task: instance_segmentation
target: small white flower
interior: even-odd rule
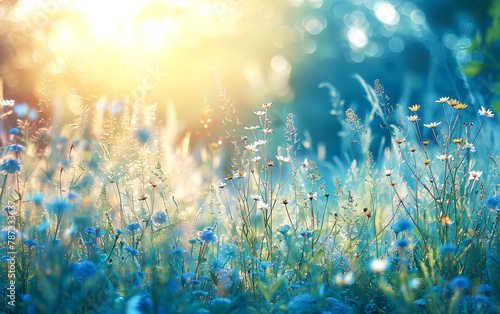
[[[316,200],[317,198],[317,192],[310,192],[309,194],[308,192],[308,197],[311,201],[313,199]]]
[[[245,127],[246,130],[255,130],[261,128],[258,126],[252,126],[248,127]]]
[[[428,124],[424,124],[425,127],[429,128],[433,128],[438,126],[441,122],[436,122],[438,123],[434,122],[432,122]]]
[[[262,131],[267,134],[272,134],[273,133],[273,129],[271,129],[265,128],[267,129],[263,129]]]
[[[276,156],[276,159],[281,162],[290,162],[290,157]]]
[[[251,152],[255,152],[254,153],[259,151],[257,147],[253,144],[251,145],[246,145],[245,148],[246,149]]]
[[[418,115],[412,115],[407,117],[409,121],[414,122],[418,120]]]
[[[253,158],[252,159],[253,162],[257,162],[261,160],[262,157],[261,156],[257,156]]]
[[[253,145],[257,147],[261,146],[265,144],[266,144],[267,141],[265,140],[258,140],[254,142]]]
[[[220,182],[222,183],[219,183],[218,187],[220,188],[224,188],[226,185],[226,183],[224,182]]]
[[[490,109],[486,110],[482,105],[480,110],[478,110],[478,112],[479,114],[486,117],[490,117],[493,118],[494,116],[494,115]]]
[[[475,148],[471,143],[468,143],[464,144],[463,150],[464,149],[470,149],[470,151],[474,153],[475,152],[476,152]]]
[[[385,170],[385,176],[391,176],[394,170],[386,169]]]
[[[15,101],[13,100],[0,100],[0,106],[3,107],[13,107],[15,105]]]
[[[303,164],[302,163],[303,167],[308,167],[309,165],[308,159],[306,158],[305,157]]]
[[[248,173],[244,173],[240,171],[232,171],[233,175],[233,179],[240,178],[245,178],[247,174]]]
[[[388,260],[384,258],[385,259],[381,259],[377,258],[375,260],[374,258],[370,264],[370,269],[374,272],[379,274],[383,272],[388,269],[389,264]]]
[[[269,209],[269,204],[266,203],[262,201],[257,201],[257,209]]]
[[[258,116],[263,116],[267,113],[264,111],[254,111],[254,115],[255,114]]]
[[[440,97],[439,99],[434,102],[439,103],[444,103],[448,101],[449,99],[449,97]]]
[[[342,286],[349,285],[353,284],[355,280],[354,279],[354,275],[352,271],[350,271],[346,274],[336,274],[334,278],[335,282],[338,286]]]
[[[453,156],[451,155],[445,156],[447,155],[436,155],[436,156],[439,160],[444,161],[447,159],[453,159]]]
[[[260,195],[256,194],[250,196],[253,200],[258,201],[262,201],[262,197]]]
[[[273,102],[267,102],[261,105],[261,107],[265,109],[267,109],[271,107],[272,103]]]
[[[473,181],[479,180],[479,178],[482,174],[484,172],[480,171],[473,171],[469,172],[470,175],[469,180],[475,180]]]

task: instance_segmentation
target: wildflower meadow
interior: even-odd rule
[[[49,34],[64,36],[65,15],[81,8],[57,2],[43,10],[52,24],[42,24],[50,51],[40,72],[36,102],[9,96],[16,78],[0,70],[0,146],[0,221],[2,237],[0,245],[1,313],[496,313],[500,312],[500,147],[498,82],[487,88],[474,88],[483,76],[498,80],[499,4],[493,4],[492,22],[469,38],[462,52],[472,56],[441,76],[438,68],[451,60],[430,48],[436,66],[420,89],[406,98],[415,81],[383,87],[391,72],[352,72],[339,79],[349,79],[361,100],[352,101],[331,83],[320,81],[311,93],[327,93],[326,102],[312,97],[307,103],[308,118],[287,104],[291,60],[272,57],[269,81],[275,88],[252,101],[237,86],[233,97],[231,75],[222,67],[215,67],[205,87],[192,84],[182,94],[202,93],[205,103],[169,102],[169,92],[160,88],[163,76],[171,84],[184,77],[172,62],[172,72],[148,71],[148,78],[134,77],[132,87],[123,90],[107,84],[112,96],[98,89],[107,83],[96,81],[92,71],[111,70],[122,52],[106,45],[112,40],[125,40],[126,24],[109,29],[87,17],[101,55],[111,53],[107,64],[85,66],[84,50],[73,49],[73,55],[58,55],[79,32],[56,44]],[[428,43],[432,38],[418,18],[424,12],[398,1],[339,1],[358,9],[343,20],[361,18],[361,5],[392,33],[397,23],[413,23]],[[167,4],[174,25],[177,17],[190,26],[196,18],[228,30],[232,14],[242,13],[232,27],[248,30],[260,23],[250,5],[223,1],[218,7],[227,21],[191,12],[204,1],[181,4]],[[216,40],[197,28],[171,27],[165,41],[184,48],[180,53],[189,54],[196,40]],[[352,63],[360,56],[377,58],[345,31]],[[335,23],[340,8],[324,1],[308,1],[310,10],[330,10],[329,27]],[[242,69],[249,89],[259,85],[260,73],[251,63]],[[279,10],[266,1],[255,1],[262,20]],[[4,20],[14,20],[4,13],[29,8],[28,0],[0,10]],[[312,36],[323,20],[310,16],[303,26]],[[306,10],[302,1],[289,1],[289,6]],[[206,68],[215,63],[207,49]],[[317,124],[321,130],[321,140],[311,131]],[[45,48],[32,54],[35,61],[43,52]],[[173,52],[161,58],[181,58]],[[160,58],[152,52],[142,58]],[[141,43],[134,52],[145,53]],[[186,122],[192,114],[195,122]]]

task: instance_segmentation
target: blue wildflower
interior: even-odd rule
[[[76,279],[82,279],[93,276],[96,272],[98,268],[97,267],[94,263],[88,260],[83,260],[79,262],[71,265],[70,268],[72,271],[73,277]]]
[[[415,301],[414,300],[414,304],[418,306],[424,306],[426,303],[425,299],[419,299]]]
[[[201,297],[208,296],[209,293],[205,291],[194,291],[193,294],[195,296],[199,296]]]
[[[443,254],[452,253],[452,252],[456,252],[457,248],[457,247],[451,244],[446,244],[442,246],[441,245],[440,249]]]
[[[481,285],[476,288],[476,291],[481,292],[491,292],[493,289],[491,285],[485,284],[483,284]]]
[[[311,231],[301,231],[299,234],[300,236],[309,238],[313,237],[313,232]]]
[[[141,227],[139,223],[135,222],[133,223],[127,224],[126,227],[128,230],[134,232],[140,229],[141,229]]]
[[[172,249],[171,252],[174,255],[181,255],[185,253],[185,251],[183,249],[179,248],[174,248],[176,249]]]
[[[9,174],[13,174],[21,170],[20,162],[18,160],[14,159],[10,159],[8,160],[3,160],[2,164],[0,166],[0,171]]]
[[[500,193],[498,193],[494,196],[491,196],[487,198],[485,204],[487,209],[494,209],[498,211],[500,210]]]
[[[138,253],[138,251],[132,248],[128,247],[124,247],[125,250],[130,254],[134,256],[136,256]]]
[[[396,247],[402,248],[407,247],[410,243],[409,241],[404,239],[400,239],[400,240],[395,241],[393,245]]]
[[[31,248],[38,245],[35,241],[29,240],[25,240],[24,243],[28,248],[32,249]]]
[[[13,128],[9,130],[9,134],[16,134],[20,133],[20,130],[17,128]]]
[[[232,301],[230,299],[224,298],[215,298],[217,299],[213,299],[210,304],[211,308],[211,312],[218,313],[220,313],[227,312],[232,305]]]
[[[95,234],[95,229],[91,227],[87,227],[83,230],[87,233],[90,234]]]
[[[450,287],[455,290],[461,290],[466,289],[469,287],[470,283],[469,279],[463,276],[456,276],[450,283]]]
[[[476,304],[480,305],[484,304],[488,304],[490,302],[490,298],[486,296],[482,295],[475,295],[473,298],[476,303]]]
[[[66,196],[68,200],[75,200],[80,199],[80,195],[76,193],[72,192],[68,192]]]
[[[59,215],[65,212],[70,206],[70,204],[63,200],[62,200],[57,199],[52,202],[48,203],[46,203],[46,205],[50,212]]]
[[[4,208],[4,211],[8,214],[10,214],[14,212],[15,210],[15,208],[11,206],[8,206]]]
[[[124,232],[117,228],[116,230],[117,234],[115,235],[115,239],[118,240],[121,234],[125,233]]]
[[[4,257],[0,258],[0,262],[8,262],[10,258],[8,257],[10,256],[2,256]]]
[[[193,271],[186,273],[182,274],[182,280],[187,281],[191,278],[194,278],[195,276],[195,272],[191,272]]]
[[[286,224],[282,226],[277,229],[277,231],[284,235],[286,235],[291,228],[288,224]]]
[[[43,194],[41,193],[34,193],[29,200],[35,203],[36,206],[41,206],[43,202],[44,198]]]
[[[307,293],[301,293],[292,298],[289,304],[288,309],[293,313],[311,313],[315,312],[316,300],[317,299]]]
[[[412,225],[410,221],[405,219],[404,219],[395,223],[393,227],[392,228],[393,230],[396,234],[397,235],[401,232],[407,232],[411,230]]]
[[[11,146],[10,144],[9,150],[14,151],[23,151],[25,149],[24,146],[16,144],[12,144]]]
[[[196,239],[190,239],[188,242],[193,245],[194,244],[198,242],[200,242],[200,240]]]
[[[135,133],[136,137],[138,138],[140,142],[145,143],[148,141],[151,136],[151,132],[145,129],[140,129],[142,130],[137,130]]]
[[[158,226],[163,224],[166,222],[167,218],[165,211],[155,211],[152,216],[151,219],[154,225]]]
[[[203,231],[201,231],[198,233],[198,237],[200,241],[206,244],[209,244],[217,241],[217,237],[213,231],[212,230],[208,230],[208,227],[207,230]]]

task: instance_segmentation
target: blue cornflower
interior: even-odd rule
[[[20,133],[20,130],[17,128],[13,128],[9,130],[9,134],[16,134]]]
[[[396,247],[402,248],[407,247],[410,243],[409,241],[404,239],[400,239],[400,240],[395,241],[393,245]]]
[[[425,299],[419,299],[415,301],[414,300],[414,304],[418,306],[424,306],[426,302]]]
[[[95,234],[95,229],[91,227],[87,227],[83,230],[87,233],[90,234]]]
[[[18,160],[14,159],[10,159],[8,160],[3,160],[2,164],[0,166],[0,171],[9,174],[13,174],[21,170],[20,162]]]
[[[117,234],[115,235],[115,239],[118,240],[121,234],[125,233],[124,232],[117,228],[116,230]]]
[[[35,241],[29,240],[25,240],[24,243],[28,248],[32,249],[31,248],[38,245]]]
[[[124,247],[125,250],[130,254],[134,256],[138,254],[138,251],[132,248],[128,247]]]
[[[95,229],[93,233],[94,236],[99,237],[103,236],[105,234],[104,230],[103,230],[98,227],[96,228]]]
[[[470,283],[469,279],[466,277],[462,276],[458,276],[453,279],[450,284],[450,287],[455,290],[461,290],[466,289],[469,287]]]
[[[195,276],[195,272],[192,271],[187,273],[182,274],[182,280],[186,281],[190,279],[188,278],[194,278]]]
[[[41,206],[43,202],[44,197],[42,193],[34,193],[29,200],[35,203],[36,206]]]
[[[84,279],[84,278],[93,276],[96,272],[98,268],[97,267],[94,263],[88,260],[83,260],[79,262],[71,265],[70,268],[72,271],[73,275],[75,279]]]
[[[282,226],[277,229],[277,231],[284,235],[286,235],[291,228],[288,224],[286,224]]]
[[[498,211],[500,210],[500,193],[498,193],[494,196],[491,196],[486,199],[486,203],[485,204],[487,209],[494,209]]]
[[[57,199],[50,203],[46,203],[46,205],[50,212],[54,213],[58,215],[63,213],[68,209],[70,204],[63,200],[62,200]]]
[[[194,291],[193,294],[195,296],[208,296],[209,293],[205,291]]]
[[[172,254],[177,255],[181,255],[186,252],[183,249],[179,248],[174,248],[176,249],[172,249],[171,252]]]
[[[209,244],[217,241],[217,237],[213,231],[208,229],[204,231],[200,231],[198,234],[198,237],[200,241],[206,244]]]
[[[396,235],[404,231],[410,231],[412,226],[411,222],[408,220],[404,219],[395,223],[393,227],[392,228],[396,234]]]
[[[68,200],[75,200],[80,199],[80,195],[76,193],[72,192],[68,192],[66,196]]]
[[[197,239],[190,239],[188,242],[191,244],[195,244],[196,243],[201,241]]]
[[[15,209],[15,208],[11,206],[8,206],[4,208],[4,211],[8,214],[14,211]]]
[[[449,253],[456,252],[457,248],[457,247],[451,244],[446,244],[442,246],[441,245],[440,249],[443,254]]]
[[[152,221],[156,226],[161,225],[165,223],[167,219],[167,215],[166,215],[165,211],[155,211],[152,216],[151,219]]]
[[[9,150],[14,151],[23,151],[25,149],[24,146],[17,144],[12,144],[11,146],[10,144]]]
[[[142,130],[137,130],[135,133],[136,137],[138,138],[140,142],[145,143],[148,141],[151,136],[151,132],[145,129],[140,129]]]
[[[481,292],[489,292],[493,290],[492,286],[487,284],[483,284],[479,286],[476,289],[476,291]]]
[[[133,223],[127,224],[126,227],[128,230],[133,232],[138,230],[142,228],[141,227],[139,223],[135,222]]]
[[[309,238],[313,237],[313,232],[311,231],[301,231],[299,234],[300,236]]]

